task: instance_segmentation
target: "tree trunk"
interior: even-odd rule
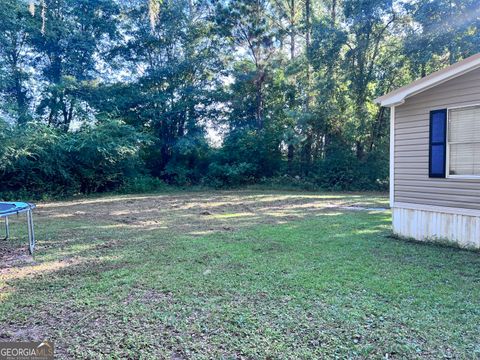
[[[384,117],[385,109],[385,107],[380,107],[378,111],[376,116],[375,121],[372,125],[372,133],[370,141],[369,150],[370,151],[372,151],[376,142],[377,138],[379,138],[382,131],[382,121]]]
[[[336,21],[336,12],[337,0],[332,0],[331,15],[331,20],[333,25],[335,25]]]
[[[311,35],[311,5],[310,0],[305,0],[305,22],[306,32],[305,36],[306,40],[306,51],[308,55],[310,49]],[[310,109],[311,97],[310,91],[311,89],[311,67],[309,62],[307,59],[307,72],[306,76],[307,80],[306,87],[306,109],[307,113]]]
[[[295,149],[293,144],[288,144],[287,152],[288,170],[290,175],[294,174],[293,173],[293,164]]]
[[[265,74],[264,70],[259,70],[255,85],[256,87],[256,125],[259,130],[263,129],[264,125],[263,116],[264,101],[263,94],[263,86],[265,79]]]
[[[311,124],[307,124],[306,133],[306,140],[304,144],[303,155],[303,172],[305,176],[308,175],[309,169],[311,165],[311,159],[313,139],[312,131],[313,131]],[[311,4],[310,0],[305,0],[305,27],[306,31],[305,35],[306,41],[306,49],[307,55],[310,49],[311,27]],[[310,110],[311,100],[311,69],[310,64],[307,59],[306,78],[306,92],[305,111],[307,114]]]
[[[27,123],[30,118],[28,112],[27,97],[22,85],[20,70],[19,72],[18,68],[15,72],[14,84],[15,92],[15,96],[17,104],[18,124],[23,125]]]
[[[363,143],[359,140],[357,140],[356,143],[356,151],[357,159],[359,160],[363,159],[364,155],[364,147]]]
[[[295,9],[295,0],[291,0],[290,5],[291,6],[290,11],[290,59],[293,63],[295,57],[296,43],[295,17],[296,14]],[[292,143],[288,144],[287,157],[288,170],[290,174],[293,174],[293,164],[295,152],[295,147]],[[291,102],[293,107],[295,107],[296,103],[294,94]],[[295,75],[293,75],[295,86],[296,82]]]
[[[296,35],[295,28],[295,0],[291,0],[290,17],[290,59],[293,60],[295,56]]]
[[[70,125],[73,119],[73,115],[75,103],[74,99],[70,100],[70,102],[67,108],[67,103],[66,103],[64,98],[62,98],[61,102],[62,106],[62,110],[63,122],[62,126],[64,131],[67,132],[69,131]]]
[[[27,96],[22,83],[22,73],[20,69],[20,47],[17,40],[14,35],[12,40],[13,48],[9,55],[11,63],[11,70],[13,74],[13,84],[14,95],[17,106],[17,120],[18,124],[22,125],[26,123],[29,119],[28,108],[28,101]]]

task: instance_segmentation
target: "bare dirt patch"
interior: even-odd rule
[[[328,211],[339,211],[368,202],[376,206],[381,196],[358,194],[275,192],[233,191],[188,193],[152,195],[133,195],[115,196],[38,204],[35,214],[35,223],[42,225],[47,229],[63,221],[85,222],[99,227],[117,229],[129,229],[143,231],[163,230],[193,236],[200,236],[220,232],[233,232],[243,228],[263,224],[275,225],[293,221]],[[0,269],[4,269],[2,274],[9,273],[15,268],[35,266],[35,262],[28,253],[24,242],[0,241]],[[62,247],[82,235],[77,231],[73,233],[66,229],[65,237],[44,243],[39,239],[39,247]],[[106,239],[94,245],[97,250],[114,248],[120,244],[118,239]]]
[[[344,209],[360,202],[365,204],[365,196],[353,194],[340,195],[336,194],[320,194],[284,193],[276,194],[232,191],[233,192],[189,193],[170,195],[160,195],[140,196],[136,195],[111,197],[54,203],[41,204],[38,208],[37,215],[40,219],[45,218],[51,219],[63,218],[99,221],[114,225],[147,229],[171,229],[188,234],[201,234],[205,232],[231,231],[242,227],[260,224],[282,223],[309,216],[313,216],[321,212]]]
[[[6,246],[5,241],[1,241],[4,243],[0,247],[0,273],[5,269],[22,266],[34,263],[33,258],[29,254],[27,248],[20,248],[12,246]]]

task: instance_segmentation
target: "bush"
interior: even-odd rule
[[[327,157],[315,164],[311,181],[315,183],[320,187],[324,189],[335,190],[386,190],[388,187],[388,153],[383,153],[379,151],[368,154],[364,160],[358,160],[353,151],[340,146],[329,152]]]
[[[242,163],[230,165],[231,164],[226,164],[212,163],[209,167],[207,176],[204,183],[205,185],[219,188],[222,187],[236,186],[244,184],[251,184],[255,182],[256,168],[254,164],[244,162]]]
[[[330,152],[326,158],[318,162],[315,166],[314,175],[313,175],[315,183],[324,188],[334,190],[352,190],[357,179],[358,173],[358,167],[356,159],[353,153],[340,148]]]
[[[314,179],[310,178],[302,178],[298,176],[283,175],[269,178],[263,178],[259,184],[265,186],[274,188],[285,189],[298,189],[310,191],[316,191],[321,190],[320,186],[314,182]]]
[[[75,192],[78,188],[78,184],[70,173],[71,164],[64,146],[65,141],[68,135],[43,125],[37,124],[32,124],[23,128],[11,128],[5,125],[2,131],[3,137],[2,142],[3,148],[0,155],[0,192],[28,193],[38,198],[43,197],[45,193],[57,195]]]
[[[114,190],[119,188],[129,179],[136,177],[144,171],[143,164],[140,157],[141,144],[147,139],[136,132],[134,128],[117,121],[109,121],[94,127],[85,127],[78,132],[71,134],[65,144],[68,158],[74,166],[68,169],[79,184],[81,193],[101,192]]]
[[[164,182],[158,178],[152,177],[148,175],[143,175],[126,180],[122,187],[119,190],[119,192],[124,193],[144,193],[161,191],[165,191],[169,189],[169,185]]]
[[[162,177],[172,184],[182,186],[187,186],[197,184],[199,184],[206,173],[211,159],[211,154],[209,145],[201,134],[197,134],[197,136],[193,135],[187,136],[178,140],[173,147],[172,152],[172,156],[162,173]]]
[[[201,132],[188,134],[176,141],[171,147],[171,154],[163,160],[156,144],[134,128],[119,121],[106,121],[94,126],[85,126],[75,132],[64,132],[35,122],[23,127],[12,127],[0,121],[0,191],[4,198],[37,198],[60,197],[97,192],[116,191],[133,193],[165,190],[168,184],[184,186],[199,185],[218,188],[257,184],[313,190],[386,190],[388,186],[388,151],[372,150],[360,162],[351,147],[345,144],[333,144],[327,149],[325,158],[317,161],[310,168],[307,177],[292,170],[301,166],[290,167],[290,173],[286,176],[287,163],[283,159],[278,140],[268,132],[249,128],[237,129],[227,136],[222,148],[211,149]],[[164,164],[153,171],[152,164]],[[295,164],[301,164],[301,159],[294,159]]]
[[[131,127],[117,121],[109,121],[94,127],[85,127],[76,132],[70,132],[66,133],[41,124],[32,123],[25,127],[18,127],[12,128],[7,125],[3,125],[0,159],[0,192],[7,195],[13,192],[17,194],[36,198],[69,196],[78,193],[89,193],[93,192],[115,190],[119,188],[130,179],[138,176],[144,172],[143,162],[140,157],[140,150],[145,138],[139,134]]]

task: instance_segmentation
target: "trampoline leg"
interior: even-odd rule
[[[8,216],[6,216],[5,219],[5,227],[6,235],[5,240],[8,240],[10,235],[9,228],[9,223]]]
[[[30,211],[27,211],[27,219],[28,233],[29,247],[29,251],[32,256],[34,251],[35,245],[35,237],[34,232],[33,217],[31,209]]]

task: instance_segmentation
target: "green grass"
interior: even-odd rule
[[[480,257],[478,253],[445,247],[400,241],[390,237],[390,214],[386,212],[358,212],[326,207],[321,204],[346,205],[350,204],[385,205],[386,197],[376,194],[339,194],[244,192],[228,192],[136,197],[123,196],[88,200],[90,207],[112,210],[104,216],[89,216],[86,204],[67,202],[40,206],[36,223],[40,243],[34,262],[17,262],[0,271],[0,340],[47,338],[54,340],[61,358],[233,358],[306,359],[328,357],[349,358],[480,358]],[[19,221],[11,228],[18,236],[6,248],[13,252],[22,244],[23,226]],[[137,212],[124,211],[124,202],[130,202]]]

